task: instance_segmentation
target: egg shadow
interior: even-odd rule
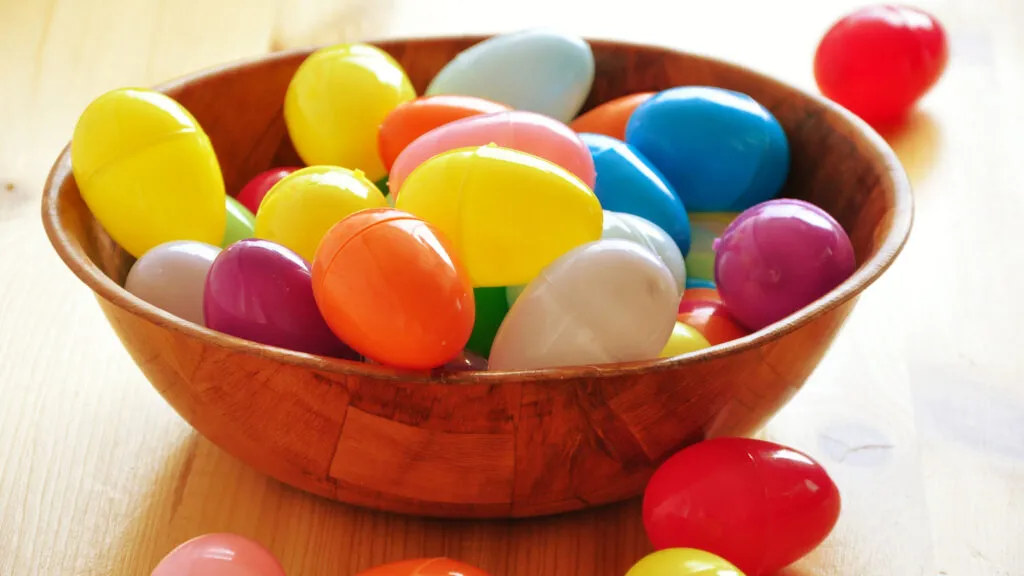
[[[942,143],[942,131],[938,123],[929,112],[922,110],[915,110],[900,124],[881,129],[879,133],[888,143],[898,157],[912,185],[921,182],[926,179],[934,164]]]
[[[492,576],[514,576],[550,571],[569,575],[620,576],[651,550],[643,529],[639,499],[545,518],[506,520],[446,520],[397,515],[357,508],[302,492],[267,477],[230,456],[195,432],[188,432],[170,454],[132,520],[110,539],[110,548],[97,554],[94,575],[148,575],[166,554],[186,540],[206,533],[229,532],[248,537],[267,547],[280,560],[287,574],[310,576],[350,576],[374,566],[405,559],[446,556],[477,566]]]

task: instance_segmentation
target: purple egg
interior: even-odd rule
[[[359,357],[334,335],[325,322],[315,302],[312,289],[310,264],[295,252],[277,243],[262,239],[242,239],[221,251],[211,266],[206,279],[203,307],[206,325],[211,329],[256,342],[307,353],[353,359]]]
[[[720,297],[731,315],[746,328],[756,331],[788,316],[823,296],[851,276],[857,266],[851,240],[839,223],[821,208],[801,200],[785,198],[766,201],[745,210],[725,229],[715,244],[715,280]]]

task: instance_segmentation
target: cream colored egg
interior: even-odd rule
[[[617,238],[632,241],[652,251],[667,266],[676,282],[680,297],[685,289],[686,279],[686,270],[683,256],[677,244],[668,233],[657,225],[646,219],[633,214],[604,210],[602,239],[608,239]]]
[[[630,240],[603,239],[581,245],[558,258],[529,283],[510,309],[496,335],[489,360],[489,369],[493,371],[518,370],[625,362],[657,358],[667,342],[675,325],[679,297],[676,281],[669,269],[653,252]]]

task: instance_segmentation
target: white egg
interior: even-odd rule
[[[128,274],[125,284],[126,290],[145,301],[180,318],[205,326],[203,306],[204,291],[207,274],[215,259],[222,249],[199,241],[172,241],[155,246],[146,252],[134,263]]]
[[[489,360],[489,370],[523,370],[634,361],[657,358],[667,342],[675,325],[679,298],[676,282],[668,268],[654,253],[630,240],[602,239],[582,245],[566,253],[543,270],[539,276],[529,283],[510,309],[496,335]]]
[[[448,63],[435,77],[426,91],[426,95],[451,94],[474,96],[505,104],[515,109],[536,112],[567,123],[578,113],[588,96],[594,80],[595,66],[593,53],[588,43],[580,37],[545,29],[534,29],[494,36],[463,51]]]
[[[605,210],[603,214],[603,228],[602,239],[618,238],[635,242],[648,249],[658,256],[671,272],[677,286],[680,298],[685,290],[686,278],[686,270],[683,256],[678,246],[668,233],[657,225],[646,219],[632,214]]]

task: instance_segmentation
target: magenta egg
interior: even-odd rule
[[[259,543],[240,535],[225,533],[213,533],[196,537],[181,544],[161,560],[150,576],[286,576],[283,567],[274,555]]]
[[[214,261],[207,275],[204,293],[204,313],[206,324],[211,329],[256,342],[307,353],[354,359],[359,357],[334,335],[322,317],[313,296],[310,264],[292,250],[269,240],[251,238],[238,241],[222,251]]]
[[[723,303],[735,320],[751,331],[756,331],[794,313],[823,296],[851,276],[856,268],[855,252],[848,235],[837,221],[821,208],[802,200],[784,198],[763,202],[744,211],[726,228],[714,245],[716,287]]]
[[[563,123],[545,115],[519,110],[471,116],[442,125],[422,135],[411,143],[399,154],[390,172],[388,185],[391,195],[397,195],[405,179],[415,168],[428,159],[441,153],[460,148],[474,146],[483,146],[491,143],[543,158],[564,168],[575,175],[589,187],[593,188],[595,181],[595,166],[589,150],[579,135]]]

